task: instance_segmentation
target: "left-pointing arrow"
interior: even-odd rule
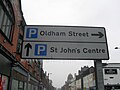
[[[32,49],[32,47],[30,43],[27,43],[24,48],[27,48],[26,52],[26,56],[29,56],[29,49]]]

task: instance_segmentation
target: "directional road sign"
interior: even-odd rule
[[[45,42],[50,41],[50,42],[52,41],[56,41],[59,42],[57,41],[65,42],[63,41],[67,42],[65,41],[70,42],[106,42],[105,29],[106,28],[96,27],[79,27],[75,26],[77,27],[69,26],[26,26],[25,29],[24,40],[27,41],[38,41],[42,42],[41,41]]]
[[[89,43],[73,43],[51,42],[24,42],[23,45],[23,52],[22,54],[23,58],[33,58],[48,59],[73,59],[84,60],[82,59],[86,60],[93,59],[91,60],[102,59],[106,59],[110,58],[108,56],[108,50],[105,48],[107,47],[106,44],[100,43],[93,43],[95,44]]]
[[[71,26],[35,26],[31,25],[29,26],[25,26],[24,35],[23,45],[22,52],[22,58],[27,58],[25,59],[31,58],[50,59],[67,59],[90,60],[94,60],[100,59],[105,60],[109,59],[107,43],[106,36],[105,28],[103,27],[89,27]]]

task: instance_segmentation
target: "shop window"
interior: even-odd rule
[[[34,86],[32,84],[31,87],[32,89],[30,90],[33,90]]]
[[[2,90],[2,76],[0,74],[0,90]]]
[[[28,90],[32,90],[32,85],[30,84],[28,84]]]
[[[38,90],[38,87],[36,86],[34,86],[33,90]]]
[[[24,82],[24,90],[28,90],[26,89],[27,85],[26,82]]]
[[[26,90],[28,89],[26,89],[27,85],[26,82],[21,81],[13,79],[12,82],[12,89],[10,90]],[[27,90],[29,90],[32,88],[30,87],[29,86],[28,84],[28,88],[30,88]]]
[[[12,90],[18,90],[18,81],[14,79],[12,81]]]
[[[23,82],[19,81],[19,83],[18,90],[24,90],[23,84],[24,86]]]
[[[7,90],[8,86],[8,77],[5,76],[0,74],[0,90]]]
[[[2,75],[2,82],[3,90],[7,90],[8,84],[8,77]]]

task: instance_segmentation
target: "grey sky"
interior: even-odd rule
[[[82,26],[101,26],[106,28],[107,38],[109,50],[110,59],[109,61],[105,61],[103,62],[108,62],[119,63],[120,57],[120,50],[115,50],[114,48],[115,46],[119,46],[120,48],[120,9],[120,0],[22,0],[22,7],[24,16],[27,23],[29,26],[29,24],[34,25],[63,25]],[[61,60],[63,61],[45,61],[44,64],[44,69],[49,72],[53,74],[50,75],[50,77],[53,81],[53,85],[59,87],[65,83],[63,82],[67,79],[67,75],[70,73],[74,74],[75,73],[82,67],[80,66],[89,65],[89,66],[93,65],[93,61],[65,61]]]

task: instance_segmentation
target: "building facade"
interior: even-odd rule
[[[11,69],[12,71],[12,62],[13,64],[16,60],[14,54],[13,55],[14,50],[13,39],[13,35],[14,29],[13,29],[15,24],[15,20],[14,11],[12,5],[10,1],[2,0],[0,0],[0,90],[8,90],[10,86],[11,80],[10,81],[12,72]]]
[[[21,0],[0,0],[0,90],[44,90],[44,89],[48,90],[49,84],[49,80],[45,78],[47,77],[43,69],[43,61],[38,59],[21,59],[21,54],[22,42],[23,38],[24,26],[26,25],[25,18],[24,20],[21,4]]]
[[[88,67],[84,66],[86,67],[80,68],[82,69],[78,71],[78,75],[75,76],[73,81],[70,81],[72,82],[67,85],[68,86],[70,87],[68,89],[64,89],[66,88],[66,83],[62,88],[62,90],[96,90],[96,85],[95,80],[96,82],[95,78],[96,80],[95,75],[95,68],[93,67]],[[103,63],[103,70],[104,86],[105,90],[120,90],[120,63],[107,63],[109,64]]]

